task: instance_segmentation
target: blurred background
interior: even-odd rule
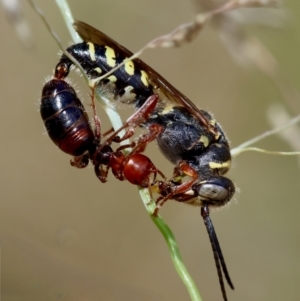
[[[64,300],[189,300],[188,294],[173,266],[164,240],[145,211],[136,187],[126,182],[121,182],[110,176],[108,183],[102,184],[97,180],[91,167],[79,171],[69,165],[70,157],[58,150],[46,134],[39,112],[39,99],[45,79],[51,75],[58,60],[59,49],[39,17],[26,2],[22,1],[23,17],[31,31],[32,39],[26,40],[27,48],[19,39],[4,10],[0,10],[1,41],[0,70],[1,109],[0,114],[1,153],[0,210],[1,281],[2,300]],[[227,285],[228,298],[232,301],[239,300],[299,300],[300,288],[300,228],[299,224],[300,208],[298,189],[300,177],[299,158],[267,155],[256,153],[245,153],[236,158],[229,176],[240,190],[227,207],[212,212],[211,216],[236,290],[231,292]],[[284,95],[272,78],[261,72],[255,63],[251,65],[238,44],[229,51],[225,43],[235,46],[233,41],[226,39],[226,19],[211,26],[207,26],[193,42],[176,49],[155,49],[144,53],[142,58],[201,108],[212,112],[222,125],[234,147],[274,127],[268,121],[269,107],[275,104],[283,104],[292,117],[300,113],[298,94]],[[75,18],[100,29],[131,50],[136,51],[154,38],[169,32],[179,25],[193,19],[200,7],[207,9],[210,1],[155,0],[107,1],[82,1],[68,0]],[[250,9],[237,11],[228,19],[242,21],[242,25],[228,20],[230,34],[239,39],[243,36],[237,29],[265,47],[273,54],[285,77],[294,88],[299,90],[300,66],[300,13],[298,0],[285,1],[285,11],[276,9]],[[160,212],[175,234],[185,263],[197,285],[204,300],[222,300],[210,243],[198,208],[168,200]],[[55,1],[36,1],[46,16],[51,26],[67,47],[72,42]],[[146,152],[154,163],[167,175],[171,175],[173,167],[158,150],[155,143],[151,143]],[[291,145],[276,135],[255,145],[270,150],[293,151]],[[87,105],[89,101],[84,81],[75,74],[72,81]],[[110,128],[110,124],[100,107],[99,112],[104,130]],[[267,61],[254,49],[254,57],[263,64]],[[122,113],[127,117],[133,111],[125,108]],[[294,135],[291,139],[298,144],[300,136]]]

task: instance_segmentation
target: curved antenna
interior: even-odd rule
[[[201,215],[204,221],[208,234],[211,244],[215,261],[216,266],[220,285],[224,301],[227,301],[227,297],[224,283],[223,278],[223,273],[225,277],[229,286],[233,289],[234,289],[234,287],[230,278],[225,262],[218,239],[211,220],[209,214],[209,208],[207,204],[204,204],[201,208]]]

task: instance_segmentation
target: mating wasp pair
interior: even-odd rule
[[[117,179],[122,180],[126,179],[132,183],[145,187],[155,186],[159,195],[155,215],[163,203],[170,199],[189,204],[201,206],[201,213],[209,235],[213,251],[224,301],[227,299],[223,278],[223,273],[232,290],[233,285],[229,276],[219,243],[209,215],[209,207],[222,206],[231,200],[236,188],[231,180],[223,176],[230,169],[231,157],[228,141],[221,127],[210,113],[199,109],[186,97],[149,66],[139,59],[127,60],[124,65],[97,83],[94,88],[96,93],[113,101],[134,105],[136,111],[124,124],[122,128],[106,136],[105,141],[101,141],[100,119],[94,113],[95,129],[91,128],[86,112],[76,93],[66,79],[74,63],[63,54],[55,69],[54,78],[45,84],[42,92],[41,107],[41,115],[50,138],[63,151],[75,157],[70,164],[83,169],[90,161],[94,166],[95,172],[100,181],[105,182],[110,168]],[[132,53],[98,30],[77,20],[73,26],[85,42],[70,46],[67,51],[81,66],[90,80],[99,78],[129,58]],[[156,139],[161,151],[175,166],[171,180],[166,180],[162,172],[156,168],[149,158],[142,154],[147,144]],[[140,126],[148,130],[136,143],[120,146],[114,151],[111,146],[114,141],[118,143],[134,134],[134,128]],[[123,154],[122,149],[133,147],[128,155]],[[123,137],[118,136],[121,129],[127,129]],[[164,179],[156,181],[157,173]],[[92,106],[95,113],[95,104],[92,96]],[[189,180],[183,181],[185,176],[189,176]],[[154,180],[149,179],[153,174]]]

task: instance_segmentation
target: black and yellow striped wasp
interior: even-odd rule
[[[231,163],[231,157],[229,143],[221,127],[210,113],[200,109],[154,70],[140,59],[127,60],[132,56],[131,52],[100,31],[81,21],[75,21],[74,26],[84,42],[67,47],[67,52],[79,63],[89,79],[94,80],[104,75],[125,61],[125,64],[97,82],[94,88],[96,93],[112,102],[118,102],[134,106],[136,110],[135,117],[130,124],[131,129],[126,137],[133,134],[133,127],[141,126],[147,129],[147,133],[141,136],[135,148],[136,153],[143,152],[147,144],[156,139],[159,147],[164,156],[175,165],[173,176],[169,181],[156,181],[156,191],[161,195],[157,200],[156,214],[164,202],[171,199],[201,207],[201,213],[209,235],[213,251],[224,301],[227,299],[223,278],[224,275],[230,287],[234,288],[228,273],[219,243],[209,215],[209,208],[222,206],[229,202],[235,191],[234,183],[223,175],[229,170]],[[75,154],[73,165],[81,167],[83,159],[85,163],[91,160],[95,166],[98,178],[104,177],[108,174],[103,172],[102,165],[109,166],[109,159],[104,160],[102,155],[107,153],[99,138],[95,145],[93,136],[87,144],[91,146],[94,142],[93,151],[88,151],[89,147],[85,147],[79,154]],[[62,56],[55,69],[55,77],[64,80],[68,75],[74,63],[66,55]],[[70,118],[70,124],[75,123],[78,118]],[[151,165],[154,173],[161,172]],[[135,171],[131,170],[133,174],[139,170],[139,164]],[[141,168],[149,176],[149,170]],[[182,181],[187,176],[188,180]],[[96,151],[100,144],[100,150]],[[118,141],[116,136],[114,141]]]

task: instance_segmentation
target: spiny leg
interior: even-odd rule
[[[137,127],[147,120],[149,116],[156,106],[159,99],[159,96],[156,94],[152,94],[146,101],[135,113],[131,115],[123,125],[122,127],[121,127],[112,134],[107,140],[108,143],[115,142],[119,143],[133,136],[136,127]],[[119,137],[118,135],[122,130],[126,129],[127,127],[127,129],[124,136],[123,137]]]
[[[173,198],[174,196],[182,194],[189,190],[193,185],[198,178],[198,173],[188,164],[183,161],[178,163],[178,164],[174,169],[173,178],[177,178],[179,175],[183,175],[191,177],[191,180],[182,183],[178,185],[173,185],[171,184],[167,187],[172,191],[165,196],[159,197],[156,201],[156,208],[154,211],[153,216],[157,216],[159,210],[164,203],[168,200]]]

